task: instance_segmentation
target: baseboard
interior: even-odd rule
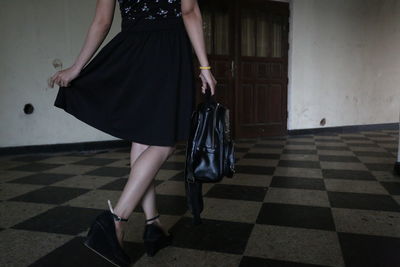
[[[288,130],[288,135],[302,135],[312,134],[335,133],[347,133],[363,131],[367,131],[388,130],[398,130],[399,128],[399,123],[386,123],[384,124],[377,124],[357,125],[345,126],[317,128],[301,129],[292,130]]]
[[[396,162],[394,168],[395,175],[396,173],[399,177],[400,175],[400,162]]]
[[[53,153],[64,152],[87,151],[92,151],[112,149],[115,148],[130,147],[132,142],[127,140],[111,140],[109,141],[94,141],[88,142],[66,143],[59,144],[37,145],[26,146],[4,147],[0,147],[0,156],[11,155],[38,153]],[[186,143],[182,141],[176,143],[176,148],[181,148],[185,147]]]
[[[59,144],[37,145],[26,146],[4,147],[0,148],[0,156],[7,155],[21,154],[40,153],[51,153],[64,152],[83,151],[98,150],[123,147],[126,147],[132,142],[124,140],[111,140],[109,141],[96,141],[88,142],[66,143]]]

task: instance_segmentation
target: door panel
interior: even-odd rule
[[[202,13],[207,53],[215,77],[217,81],[216,100],[231,109],[232,135],[235,138],[265,136],[286,134],[287,128],[287,93],[288,29],[289,8],[287,3],[258,0],[206,0],[199,2]],[[200,91],[201,86],[200,79],[197,80],[197,103],[203,100]],[[200,72],[197,68],[197,78]]]
[[[234,34],[233,19],[233,6],[229,0],[222,0],[216,1],[212,0],[210,1],[201,1],[200,4],[203,20],[203,27],[205,38],[207,52],[209,61],[212,68],[212,72],[217,82],[217,89],[216,100],[226,106],[233,111],[234,105],[234,77],[232,71],[232,65],[234,52],[233,41]],[[200,73],[200,69],[196,68],[197,88],[196,102],[199,103],[204,99],[201,93],[201,81],[198,77]],[[200,65],[199,64],[195,56],[196,67]],[[231,115],[232,119],[235,115]]]
[[[240,46],[238,60],[238,78],[236,91],[237,99],[235,130],[236,137],[252,137],[278,135],[286,134],[287,128],[287,43],[285,38],[288,20],[288,7],[280,3],[265,1],[249,0],[239,2],[238,21],[239,25]]]

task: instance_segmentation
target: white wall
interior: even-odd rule
[[[291,4],[291,17],[289,73],[289,129],[318,128],[321,118],[328,120],[326,126],[333,126],[397,122],[400,105],[400,30],[400,1],[392,0],[293,0]],[[20,0],[16,1],[0,1],[0,147],[108,140],[117,139],[82,122],[52,105],[59,87],[51,88],[47,87],[47,79],[57,70],[52,66],[54,59],[60,59],[64,68],[70,66],[80,51],[87,30],[93,17],[96,0]],[[118,7],[116,14],[112,29],[103,45],[120,30],[120,17]],[[26,103],[33,103],[35,110],[31,115],[24,114],[23,108]]]
[[[398,146],[397,155],[397,162],[400,163],[400,130],[399,132]],[[399,130],[400,128],[400,123],[399,125]]]
[[[291,16],[288,107],[289,113],[288,129],[319,128],[322,117],[327,119],[325,127],[336,126],[372,124],[379,123],[390,123],[398,121],[398,115],[400,107],[400,0],[293,0],[291,4]]]
[[[20,0],[16,1],[0,1],[0,32],[1,36],[0,45],[0,147],[92,141],[117,139],[94,128],[78,120],[64,111],[53,106],[58,87],[49,88],[46,81],[57,71],[53,66],[53,60],[58,59],[63,63],[63,68],[67,68],[73,63],[81,48],[89,26],[94,15],[96,0],[85,1],[77,0]],[[117,5],[115,19],[111,31],[102,46],[120,30],[120,17]],[[32,103],[35,109],[33,113],[28,115],[23,112],[25,103]]]

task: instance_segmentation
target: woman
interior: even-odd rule
[[[124,224],[136,206],[140,201],[146,217],[143,237],[147,255],[152,256],[160,249],[171,243],[172,236],[160,221],[155,200],[155,190],[153,180],[160,167],[174,151],[176,142],[188,139],[191,113],[194,109],[194,85],[192,58],[192,46],[198,59],[201,71],[202,94],[208,86],[214,96],[216,81],[211,72],[206,54],[201,14],[197,0],[118,0],[122,19],[121,31],[90,60],[107,35],[112,24],[116,0],[97,0],[96,13],[79,56],[71,67],[56,73],[50,78],[50,87],[56,84],[60,86],[54,105],[63,109],[80,120],[96,128],[119,138],[132,141],[131,155],[131,171],[127,182],[118,201],[113,209],[109,200],[109,209],[101,213],[92,224],[84,244],[114,264],[120,266],[129,265],[130,259],[123,249]]]

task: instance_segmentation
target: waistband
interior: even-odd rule
[[[150,19],[138,18],[133,20],[127,19],[123,19],[121,23],[121,31],[124,32],[151,31],[171,29],[176,29],[180,27],[184,27],[184,25],[182,17],[172,17],[170,18]]]

